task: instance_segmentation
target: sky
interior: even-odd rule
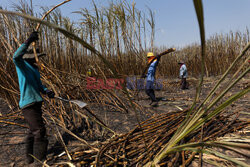
[[[156,30],[155,35],[155,46],[176,47],[183,47],[195,43],[200,43],[199,29],[193,3],[193,0],[127,0],[128,3],[136,2],[136,8],[148,14],[148,7],[155,13],[155,26]],[[250,29],[250,0],[203,0],[204,14],[206,38],[208,38],[213,35],[222,33],[223,34],[229,33],[230,31],[234,32],[238,31],[245,32],[246,28]],[[77,11],[82,8],[94,9],[91,5],[92,0],[73,0],[60,7],[63,15],[69,17],[73,20],[79,19],[79,15],[71,12]],[[33,0],[34,9],[39,11],[40,7],[44,6],[51,7],[58,4],[64,0]],[[11,10],[13,2],[18,4],[19,0],[0,0],[0,6],[9,10]],[[96,4],[100,7],[109,5],[110,0],[95,0]],[[30,3],[30,0],[26,1]]]

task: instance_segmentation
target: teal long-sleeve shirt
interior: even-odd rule
[[[44,94],[45,93],[47,89],[46,87],[42,85],[40,78],[40,74],[37,68],[35,68],[22,58],[25,53],[26,53],[28,46],[27,44],[23,43],[17,50],[14,55],[13,57],[13,61],[16,67],[16,73],[17,71],[19,85],[20,93],[19,108],[24,108],[36,102],[40,102],[43,101],[40,92]]]

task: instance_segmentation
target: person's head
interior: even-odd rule
[[[23,55],[23,59],[27,62],[32,66],[36,68],[37,68],[35,57],[35,55],[33,51],[34,50],[29,50]],[[47,55],[43,53],[40,53],[38,49],[36,49],[37,55],[38,58]]]
[[[154,52],[148,52],[147,54],[148,62],[149,64],[152,60],[152,59],[156,58],[155,57],[153,53]]]
[[[182,60],[181,59],[178,63],[179,65],[183,65],[185,62]]]

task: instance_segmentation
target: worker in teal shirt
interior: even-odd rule
[[[38,32],[32,32],[28,39],[18,48],[13,57],[13,61],[16,67],[16,73],[17,71],[20,93],[19,106],[22,110],[24,117],[28,124],[29,128],[29,133],[27,138],[26,147],[26,151],[27,163],[30,164],[34,162],[32,155],[33,155],[40,160],[45,160],[46,157],[48,141],[46,137],[46,130],[45,125],[43,121],[42,114],[42,108],[41,110],[43,99],[40,93],[47,94],[50,98],[54,98],[54,92],[48,89],[42,85],[40,78],[40,74],[37,67],[35,57],[32,51],[27,51],[30,44],[38,39]],[[46,54],[38,54],[38,56],[42,56]]]

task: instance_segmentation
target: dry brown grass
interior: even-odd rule
[[[52,89],[58,95],[71,99],[78,99],[86,101],[97,109],[102,110],[106,109],[126,113],[132,108],[135,110],[141,110],[140,106],[133,101],[129,100],[130,96],[121,95],[122,91],[115,92],[111,90],[90,90],[86,89],[86,75],[87,69],[91,69],[96,77],[107,79],[114,76],[114,71],[107,67],[103,60],[108,60],[118,73],[118,77],[124,78],[130,75],[140,75],[146,66],[145,54],[148,50],[152,50],[157,53],[163,52],[166,48],[157,48],[153,47],[154,37],[154,18],[151,10],[149,18],[142,17],[142,13],[125,2],[116,4],[111,3],[109,7],[99,10],[93,1],[94,13],[86,9],[82,9],[78,12],[83,17],[79,24],[71,22],[68,18],[62,16],[60,10],[56,10],[45,19],[48,21],[59,26],[76,35],[98,50],[105,59],[99,59],[94,53],[85,48],[79,43],[45,26],[42,26],[39,33],[40,39],[37,45],[48,55],[45,59],[41,61],[45,64],[45,68],[41,71],[42,81]],[[11,58],[15,51],[31,31],[31,27],[35,27],[34,23],[16,16],[4,15],[0,15],[0,56],[0,88],[0,95],[8,104],[12,110],[11,117],[18,117],[20,113],[17,108],[19,94],[17,78],[15,68]],[[96,150],[93,146],[88,144],[88,142],[72,133],[71,129],[79,127],[84,121],[87,126],[86,130],[90,136],[107,137],[104,135],[109,135],[114,133],[92,115],[92,109],[86,108],[84,113],[72,104],[68,105],[59,101],[49,99],[45,97],[45,105],[44,109],[48,124],[54,124],[58,125],[65,131],[84,143],[90,148]],[[249,42],[249,33],[247,28],[245,32],[231,32],[227,34],[216,34],[208,39],[206,42],[205,73],[207,76],[223,74],[243,49]],[[158,76],[177,77],[179,70],[178,61],[181,59],[185,61],[187,65],[189,75],[196,77],[200,74],[201,68],[200,47],[197,43],[183,48],[179,48],[177,52],[168,55],[162,58],[158,71]],[[40,15],[34,13],[33,9],[28,4],[20,3],[14,10],[31,15]],[[246,60],[249,56],[248,50],[241,60],[232,68],[231,73],[240,70],[246,69],[245,67],[237,68],[242,65],[247,66]],[[146,28],[150,29],[152,33],[148,34]],[[147,39],[151,39],[148,47]],[[239,95],[247,93],[247,89]],[[60,132],[56,131],[60,139]],[[44,7],[44,11],[48,10]],[[66,153],[67,149],[65,145]]]

